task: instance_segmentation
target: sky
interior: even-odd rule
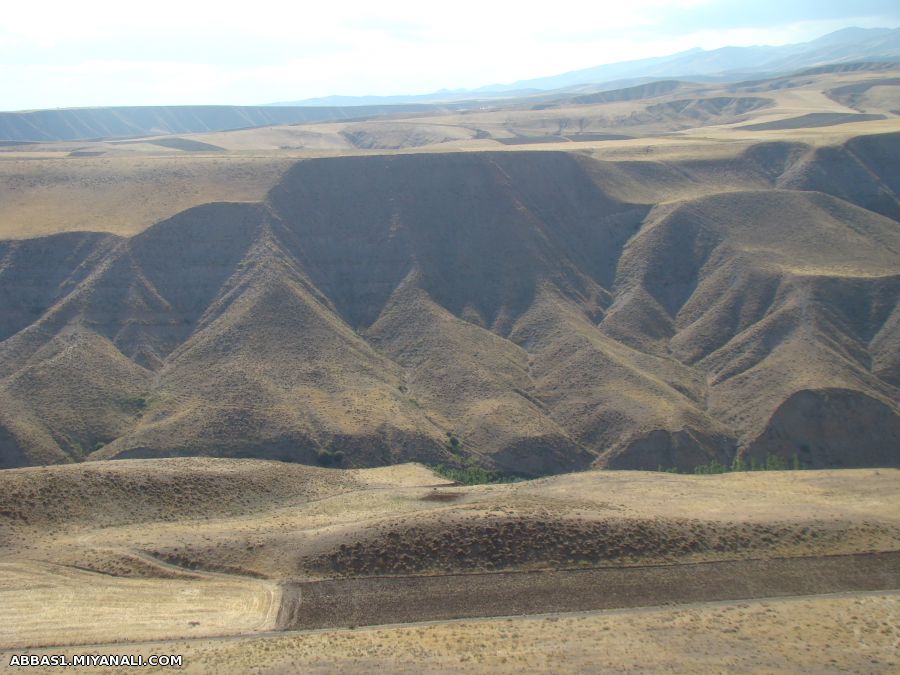
[[[857,0],[849,3],[820,0],[649,0],[497,3],[489,0],[457,0],[441,3],[407,0],[316,2],[261,0],[156,0],[146,4],[117,0],[7,2],[0,19],[0,110],[119,105],[262,104],[331,95],[425,94],[442,89],[461,89],[546,76],[607,63],[668,54],[695,47],[712,49],[728,45],[783,44],[806,41],[847,26],[900,27],[900,4],[895,0]]]

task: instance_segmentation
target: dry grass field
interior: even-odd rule
[[[170,460],[128,460],[0,471],[0,569],[2,573],[1,648],[185,638],[264,631],[276,628],[282,582],[358,579],[384,573],[410,579],[409,597],[394,597],[415,611],[397,610],[389,622],[431,613],[421,602],[431,591],[416,592],[415,576],[546,570],[627,570],[655,564],[661,572],[701,561],[783,560],[900,550],[900,482],[897,470],[761,472],[712,476],[694,476],[641,472],[588,472],[506,485],[454,486],[420,465],[350,471],[312,468],[266,461],[187,458]],[[351,633],[341,632],[261,640],[171,646],[178,654],[188,648],[194,668],[216,668],[214,659],[231,659],[238,650],[249,659],[258,648],[270,654],[273,672],[306,653],[310,659],[319,640],[347,640],[347,662],[338,650],[334,667],[349,667],[356,656],[409,658],[402,636],[424,630],[444,643],[505,622]],[[725,615],[743,632],[769,611],[756,604],[753,613],[739,607],[686,610],[675,623],[687,627],[690,616]],[[586,635],[625,618],[601,615],[560,619],[570,635]],[[838,619],[811,610],[820,600],[795,605],[813,631]],[[864,652],[874,658],[893,659],[880,624]],[[641,631],[672,622],[664,612],[633,615]],[[829,652],[855,663],[861,652],[849,639]],[[790,632],[770,654],[777,665],[798,637]],[[556,628],[555,623],[533,620],[514,632],[527,643],[530,627]],[[530,647],[550,662],[560,652],[540,640]],[[586,645],[572,651],[575,666],[601,647]],[[460,657],[460,653],[436,651],[435,669]],[[765,592],[766,580],[750,580],[752,597]],[[875,607],[876,611],[897,612],[894,596]],[[723,586],[711,576],[706,593],[713,599]],[[498,651],[513,668],[520,650]],[[657,659],[684,658],[661,646]],[[780,595],[791,591],[789,576],[777,583]],[[868,611],[857,617],[863,630],[872,617]],[[296,666],[324,667],[324,662],[299,661]],[[842,617],[851,600],[833,605]],[[385,639],[401,635],[387,653]],[[789,619],[773,616],[770,629]],[[618,659],[633,653],[622,644]],[[826,574],[815,588],[829,588]],[[354,603],[352,596],[327,602]]]
[[[895,673],[900,666],[898,626],[900,622],[900,598],[896,592],[873,593],[704,604],[694,606],[431,623],[401,626],[288,633],[279,636],[96,645],[86,651],[99,654],[175,654],[183,656],[183,672],[324,673],[365,673],[382,670],[398,673],[520,673],[597,672],[704,673],[725,671],[735,673]],[[27,654],[82,654],[86,648],[28,649]],[[114,668],[96,668],[84,672],[121,672]],[[0,653],[5,663],[14,652],[10,650]],[[31,672],[56,672],[50,669],[30,668]],[[151,669],[128,669],[132,672],[159,672]]]
[[[63,232],[83,231],[110,232],[128,236],[144,230],[150,225],[193,206],[216,201],[259,201],[293,162],[277,157],[205,156],[201,157],[185,156],[181,153],[115,157],[70,157],[67,152],[42,154],[32,159],[29,153],[10,157],[0,151],[0,239],[25,239]]]
[[[277,585],[258,580],[222,576],[204,577],[174,574],[170,579],[147,579],[112,577],[65,566],[42,564],[30,560],[16,563],[0,563],[0,642],[6,648],[26,648],[47,643],[50,636],[55,644],[81,644],[95,642],[146,640],[177,635],[230,635],[268,630],[274,627],[280,597]]]

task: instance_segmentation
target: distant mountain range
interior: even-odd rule
[[[591,85],[608,85],[604,89],[638,84],[649,79],[689,77],[693,79],[736,80],[752,76],[773,75],[829,64],[865,61],[900,61],[900,29],[849,27],[808,42],[779,46],[725,47],[713,50],[696,48],[670,55],[601,65],[546,77],[485,86],[472,90],[445,90],[417,96],[332,96],[272,104],[276,106],[302,105],[321,106],[385,105],[463,100],[467,99],[518,96]]]
[[[264,126],[355,119],[387,114],[433,112],[436,106],[394,104],[389,106],[383,105],[344,107],[327,106],[286,107],[282,108],[261,106],[147,106],[80,108],[10,112],[0,112],[0,142],[38,142],[140,137],[171,134],[212,132]]]

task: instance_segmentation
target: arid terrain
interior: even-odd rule
[[[123,137],[138,124],[194,127],[190,117],[77,112],[77,126],[55,116],[45,138],[0,143],[0,651],[1,669],[13,654],[183,654],[188,672],[552,672],[569,671],[898,672],[900,559],[900,71],[894,63],[820,68],[746,82],[653,81],[608,91],[569,91],[469,103],[373,110],[355,119],[326,108],[313,119],[284,125],[264,109],[239,111],[248,128]],[[455,469],[510,482],[464,485],[447,478]],[[57,140],[116,124],[115,138]],[[1,120],[22,134],[33,121],[12,115]]]
[[[277,672],[286,663],[327,669],[315,645],[322,639],[342,644],[333,667],[366,669],[383,657],[413,660],[423,653],[433,654],[435,670],[458,663],[461,656],[511,668],[529,653],[514,647],[534,630],[561,630],[577,662],[607,653],[603,642],[578,642],[594,631],[622,633],[621,621],[648,631],[669,622],[675,627],[652,658],[672,667],[685,657],[671,650],[679,631],[693,625],[702,633],[715,616],[725,619],[718,629],[753,640],[751,622],[773,610],[773,625],[795,621],[822,638],[858,601],[872,607],[853,615],[862,632],[877,624],[864,650],[851,636],[827,638],[830,649],[807,654],[809,665],[860,664],[860,658],[895,659],[896,595],[872,593],[894,589],[900,580],[900,477],[896,469],[749,472],[707,476],[644,472],[594,471],[503,485],[457,486],[417,464],[362,470],[324,469],[257,460],[183,459],[131,460],[9,470],[0,473],[0,646],[10,654],[53,645],[90,645],[91,653],[186,653],[191,670],[217,669],[216,660],[240,658],[248,665],[258,650],[270,652],[260,664]],[[558,616],[517,622],[425,624],[418,628],[347,632],[348,627],[562,611]],[[486,652],[454,649],[455,641],[484,630],[515,633]],[[695,609],[569,615],[565,613],[667,604],[688,604]],[[773,664],[783,664],[796,637],[792,628],[774,638]],[[747,599],[843,592],[841,597],[746,604]],[[633,653],[633,636],[608,655],[613,664]],[[551,667],[558,650],[540,644],[531,647]],[[188,643],[166,643],[151,651],[145,641],[191,639]],[[405,635],[429,635],[417,648]],[[265,633],[250,643],[240,634]]]
[[[525,477],[596,467],[691,470],[700,464],[764,461],[770,454],[805,467],[896,466],[900,461],[898,293],[900,289],[900,137],[897,71],[876,63],[870,69],[825,69],[770,80],[712,85],[669,80],[612,91],[457,111],[121,141],[6,145],[0,158],[0,463],[7,467],[112,458],[220,455],[363,467],[413,460],[459,464],[466,458]],[[448,434],[461,441],[450,453]]]
[[[706,673],[723,669],[736,673],[774,672],[779,673],[895,673],[900,662],[897,646],[900,600],[896,591],[859,594],[744,601],[676,607],[431,623],[387,627],[318,631],[218,640],[171,641],[91,647],[98,654],[182,654],[185,672],[328,673],[332,672],[461,673],[655,672]],[[82,654],[83,648],[30,649],[28,654]],[[130,668],[128,672],[160,672],[156,669]],[[29,672],[56,672],[48,668],[30,668]],[[118,672],[115,668],[99,669],[95,672]]]

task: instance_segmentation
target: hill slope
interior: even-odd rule
[[[600,162],[578,153],[544,152],[449,153],[311,159],[294,164],[262,203],[215,203],[191,209],[131,237],[72,233],[0,243],[0,467],[108,458],[211,454],[366,467],[405,460],[460,462],[464,457],[530,476],[597,466],[628,468],[680,467],[775,453],[816,467],[900,464],[900,313],[900,232],[897,221],[896,135],[820,148],[776,142],[753,146],[737,159],[681,162]],[[722,175],[746,188],[715,192]],[[448,433],[461,439],[461,451],[447,444]]]

